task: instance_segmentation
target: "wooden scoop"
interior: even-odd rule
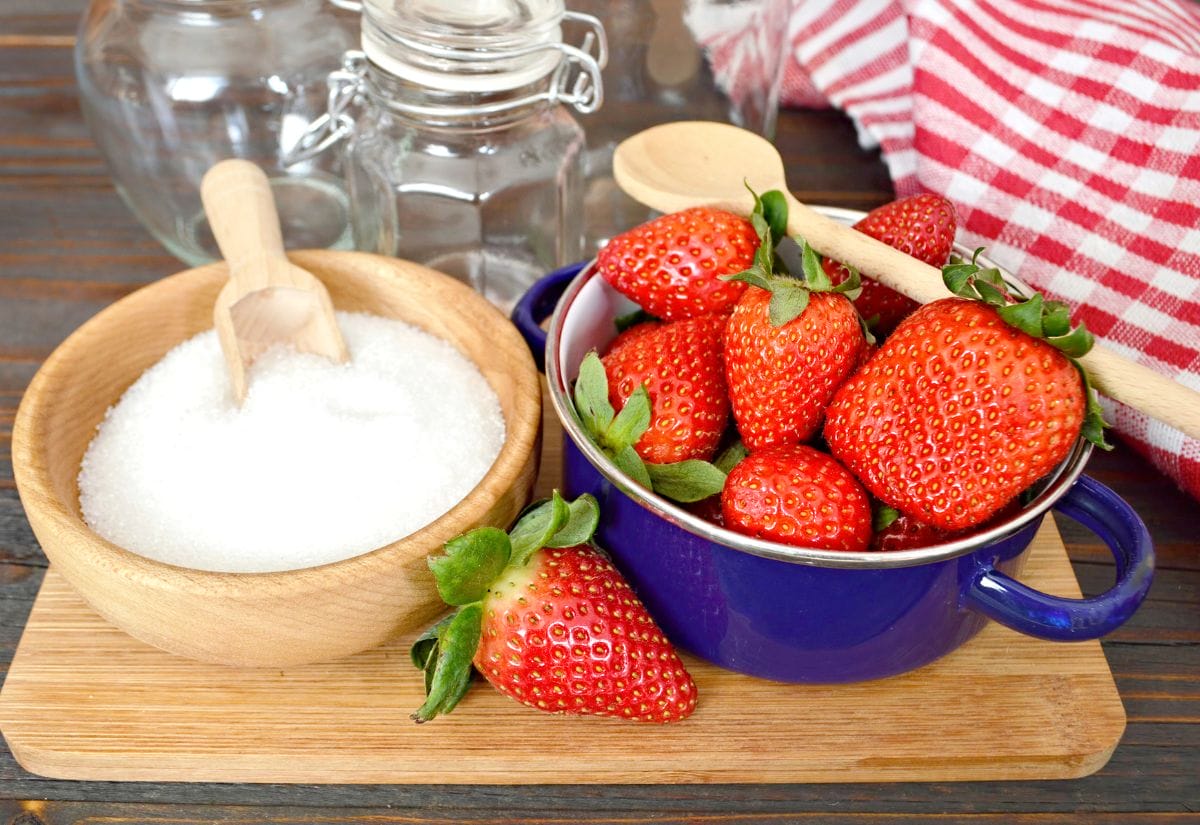
[[[255,358],[274,345],[284,345],[344,363],[349,355],[335,318],[332,303],[324,286],[311,273],[290,263],[284,251],[279,220],[267,177],[258,166],[243,160],[226,160],[214,165],[205,175],[201,184],[201,196],[212,231],[229,268],[230,279],[218,295],[213,308],[214,321],[238,404],[246,397],[248,368]]]
[[[710,205],[747,215],[754,206],[747,184],[759,193],[775,188],[783,192],[789,205],[788,233],[801,236],[820,253],[851,265],[872,278],[923,304],[950,295],[943,283],[940,270],[820,214],[794,199],[787,187],[782,159],[772,144],[754,133],[726,124],[710,122],[676,122],[653,127],[628,138],[617,147],[613,160],[614,178],[623,191],[641,203],[664,213],[702,205]],[[1098,391],[1200,440],[1200,394],[1098,344],[1081,361]]]

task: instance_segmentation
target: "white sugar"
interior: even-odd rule
[[[475,366],[448,343],[401,322],[363,314],[337,313],[352,358],[342,366],[316,356],[275,349],[260,358],[250,370],[248,394],[241,409],[235,407],[216,334],[209,330],[179,345],[139,378],[105,417],[83,460],[79,477],[80,501],[85,521],[101,536],[138,554],[189,568],[233,572],[276,571],[314,566],[364,553],[414,532],[454,506],[482,479],[498,454],[504,439],[504,420],[495,394]]]

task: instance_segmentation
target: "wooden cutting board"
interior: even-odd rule
[[[1074,778],[1092,773],[1108,761],[1125,728],[1125,712],[1099,643],[1042,643],[993,624],[955,653],[914,673],[873,682],[839,686],[784,685],[742,676],[685,657],[701,697],[695,715],[681,724],[660,727],[603,719],[548,716],[521,706],[480,684],[451,715],[418,727],[408,716],[421,703],[421,680],[408,661],[408,638],[332,663],[282,670],[241,670],[189,661],[139,643],[100,619],[53,570],[48,571],[0,695],[0,728],[19,764],[34,773],[54,778],[102,780],[322,783],[590,783],[853,782]],[[1038,535],[1021,579],[1056,595],[1079,596],[1079,589],[1057,531],[1048,519]],[[557,476],[560,437],[552,415],[548,420],[542,489],[547,490]]]

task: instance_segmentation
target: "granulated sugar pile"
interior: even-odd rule
[[[480,481],[496,458],[504,440],[504,420],[495,393],[472,363],[446,342],[401,322],[363,314],[337,313],[352,360],[342,366],[316,356],[281,350],[269,351],[252,366],[244,406],[236,408],[216,334],[210,330],[178,346],[139,378],[105,417],[83,460],[79,480],[83,519],[101,536],[138,554],[189,568],[233,572],[279,571],[317,565],[361,554],[414,532],[454,506]]]

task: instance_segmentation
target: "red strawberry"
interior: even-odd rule
[[[1011,516],[1020,510],[1019,500],[1015,499],[986,523],[974,529],[963,531],[946,531],[888,507],[889,515],[895,517],[880,529],[877,523],[875,532],[869,550],[886,552],[915,549],[953,541],[989,528],[993,523]]]
[[[1065,306],[1036,297],[1022,304],[1008,304],[998,272],[970,264],[946,268],[946,281],[953,291],[985,297],[996,305],[953,297],[929,303],[901,323],[875,356],[839,390],[827,412],[824,434],[831,450],[881,501],[912,517],[944,530],[962,530],[982,523],[1067,457],[1085,424],[1088,437],[1103,442],[1098,406],[1090,402],[1080,369],[1064,354],[1081,355],[1091,343],[1085,329],[1069,332]]]
[[[657,218],[614,237],[598,252],[596,266],[604,279],[652,315],[667,320],[678,320],[730,309],[745,289],[744,284],[720,280],[719,276],[738,272],[750,266],[759,242],[750,221],[731,213],[707,207],[697,207]]]
[[[919,194],[885,204],[871,211],[853,226],[857,230],[936,267],[940,267],[947,262],[952,251],[957,225],[955,209],[950,201],[934,194]],[[878,317],[874,330],[881,335],[888,335],[903,318],[917,309],[920,304],[870,278],[862,277],[862,294],[853,303],[864,318]],[[842,283],[849,275],[848,269],[839,262],[825,257],[822,265],[833,283]]]
[[[527,564],[496,581],[484,602],[484,629],[474,664],[495,687],[518,701],[543,710],[622,717],[641,721],[672,722],[689,716],[696,704],[696,687],[669,642],[609,560],[588,545],[538,551]]]
[[[807,306],[799,316],[777,327],[771,320],[772,294],[765,289],[749,288],[738,304],[725,331],[725,367],[733,415],[742,438],[751,452],[772,445],[807,442],[818,430],[826,407],[836,391],[858,365],[865,343],[858,317],[850,301],[842,294],[812,292]]]
[[[611,355],[629,343],[662,326],[660,321],[643,321],[621,331],[608,346],[605,356]]]
[[[720,495],[715,495],[687,505],[685,509],[697,516],[717,526],[724,526]]]
[[[870,543],[870,550],[875,551],[888,552],[920,548],[937,544],[958,537],[959,533],[946,531],[920,521],[903,513],[899,513],[886,527],[875,532]]]
[[[599,515],[594,499],[585,495],[569,506],[555,493],[553,498],[526,514],[508,536],[494,528],[478,528],[446,544],[446,555],[429,560],[443,598],[461,609],[414,645],[413,661],[426,672],[427,700],[413,718],[422,722],[453,709],[468,687],[471,663],[497,689],[525,705],[553,713],[611,716],[631,720],[662,723],[682,720],[694,712],[696,687],[670,643],[610,561],[588,543]]]
[[[753,452],[730,471],[721,498],[725,526],[738,532],[787,544],[834,550],[862,551],[867,549],[872,534],[870,501],[858,481],[831,456],[805,445],[784,445]]]
[[[729,404],[726,391],[722,339],[728,315],[703,316],[665,324],[640,332],[609,352],[602,360],[608,379],[610,404],[619,412],[638,387],[645,385],[651,404],[650,423],[634,447],[644,461],[660,464],[711,458],[720,441],[728,420]]]

